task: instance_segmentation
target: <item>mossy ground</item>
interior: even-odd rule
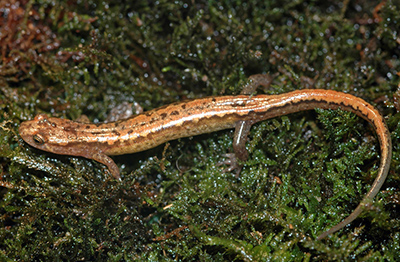
[[[398,2],[360,1],[131,1],[10,1],[0,0],[0,106],[1,110],[0,141],[0,261],[110,260],[191,261],[294,261],[325,260],[393,261],[400,256],[399,157],[400,117],[393,104],[393,96],[399,81],[400,11]],[[393,159],[389,176],[371,208],[349,226],[325,240],[315,241],[318,234],[340,222],[355,208],[373,181],[379,161],[379,146],[373,130],[367,123],[353,114],[340,111],[318,110],[281,117],[257,124],[252,129],[248,145],[250,156],[238,179],[216,166],[223,154],[231,151],[232,131],[225,131],[174,141],[143,153],[114,157],[122,173],[123,183],[115,182],[102,165],[87,159],[54,155],[31,148],[20,139],[17,131],[20,123],[42,113],[74,120],[84,113],[94,122],[103,121],[112,108],[123,102],[137,102],[147,110],[184,99],[238,93],[250,74],[279,72],[272,87],[259,93],[276,94],[303,88],[322,88],[347,92],[363,98],[377,107],[386,118],[393,140]]]

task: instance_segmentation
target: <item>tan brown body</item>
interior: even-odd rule
[[[202,134],[235,127],[238,121],[245,121],[246,125],[251,125],[259,121],[296,112],[318,108],[327,109],[340,109],[352,112],[363,118],[372,124],[377,134],[381,148],[381,161],[378,174],[370,190],[355,211],[342,222],[320,236],[319,239],[338,230],[353,220],[361,213],[364,203],[368,202],[378,193],[388,173],[391,157],[391,141],[389,132],[382,116],[373,106],[361,99],[351,95],[330,90],[306,89],[278,95],[263,95],[251,96],[247,95],[212,97],[177,103],[152,110],[125,120],[104,124],[86,124],[58,118],[49,118],[45,115],[37,115],[34,120],[23,122],[19,129],[20,136],[32,146],[52,153],[84,157],[95,160],[107,165],[114,177],[120,179],[118,167],[108,155],[118,155],[138,152],[152,148],[170,140]],[[240,153],[236,156],[241,159]]]

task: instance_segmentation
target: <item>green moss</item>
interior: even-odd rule
[[[399,161],[400,115],[393,106],[392,97],[398,83],[399,62],[398,33],[400,10],[393,0],[379,6],[378,1],[311,2],[231,1],[130,1],[123,3],[108,1],[60,1],[38,0],[20,2],[12,8],[5,3],[0,3],[0,23],[9,27],[0,27],[2,45],[0,71],[0,173],[0,260],[10,261],[53,260],[123,260],[252,261],[284,260],[291,261],[327,260],[392,261],[399,257]],[[222,154],[232,151],[232,131],[223,131],[171,142],[166,146],[131,155],[113,157],[121,169],[123,184],[114,180],[101,164],[86,159],[54,155],[31,148],[18,137],[18,125],[38,113],[73,119],[85,114],[94,122],[103,121],[112,108],[124,102],[137,102],[146,110],[183,99],[225,94],[238,94],[250,74],[279,72],[270,90],[259,90],[260,93],[276,94],[302,88],[325,88],[351,93],[372,103],[385,115],[393,140],[393,160],[389,177],[372,206],[349,226],[323,241],[315,241],[318,234],[343,220],[357,205],[369,188],[376,174],[380,152],[373,130],[366,122],[352,114],[340,111],[320,110],[295,114],[262,122],[253,127],[248,143],[249,157],[239,178],[223,171],[217,164],[223,160]]]

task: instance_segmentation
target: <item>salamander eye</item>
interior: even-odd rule
[[[41,145],[45,143],[45,139],[39,134],[35,134],[33,137],[33,140],[36,144]]]

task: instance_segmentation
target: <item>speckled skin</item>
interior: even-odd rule
[[[115,178],[120,179],[119,170],[115,163],[109,156],[133,153],[149,149],[171,140],[232,128],[240,121],[249,126],[260,121],[296,112],[318,108],[327,109],[340,109],[352,112],[363,118],[373,125],[377,134],[381,148],[381,159],[378,174],[370,190],[352,214],[339,224],[319,236],[318,240],[342,228],[356,218],[362,212],[364,204],[369,202],[377,194],[386,178],[389,169],[391,157],[391,140],[389,132],[382,116],[373,106],[361,99],[345,93],[328,90],[310,89],[305,89],[278,95],[263,95],[251,96],[247,95],[212,97],[177,103],[172,104],[140,114],[125,120],[104,124],[86,124],[58,118],[50,118],[45,115],[38,115],[32,120],[21,123],[19,130],[20,135],[27,143],[36,148],[58,154],[86,157],[100,162],[106,165]],[[246,159],[241,155],[248,152],[235,152],[238,159]]]

